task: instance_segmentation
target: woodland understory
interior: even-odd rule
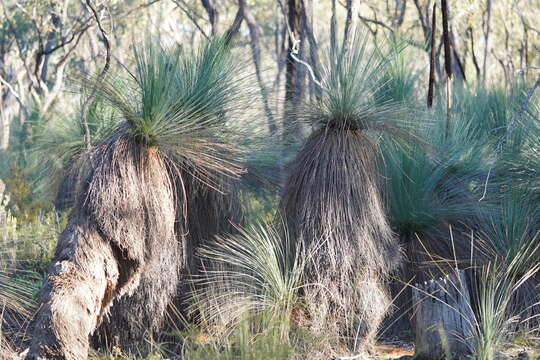
[[[540,51],[540,1],[361,0],[132,0],[126,1],[0,0],[0,360],[227,359],[233,360],[282,359],[540,359]]]

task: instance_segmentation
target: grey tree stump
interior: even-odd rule
[[[412,290],[413,309],[414,313],[413,318],[416,345],[415,358],[420,359],[449,359],[470,353],[471,345],[473,338],[474,315],[472,311],[469,292],[463,269],[441,278],[431,280],[414,286]]]

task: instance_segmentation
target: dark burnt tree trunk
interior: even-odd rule
[[[285,116],[284,133],[286,142],[290,142],[301,134],[301,130],[298,123],[294,121],[294,115],[299,100],[298,95],[300,91],[299,87],[298,64],[291,55],[294,48],[300,46],[296,42],[300,40],[302,19],[302,13],[301,0],[287,0],[287,18],[289,26],[288,39],[287,59],[286,63],[285,88]]]
[[[472,311],[468,285],[464,270],[450,272],[446,277],[432,279],[422,283],[416,283],[412,290],[412,298],[416,341],[415,358],[427,360],[434,360],[446,358],[462,357],[470,354],[474,332],[475,317]]]

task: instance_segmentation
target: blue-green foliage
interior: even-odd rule
[[[369,41],[370,37],[364,32],[357,32],[351,41],[352,45],[347,48],[331,49],[325,52],[326,58],[322,65],[320,74],[322,91],[320,98],[311,101],[296,114],[297,118],[321,127],[332,128],[346,128],[362,130],[388,130],[397,128],[400,122],[407,114],[404,110],[404,104],[400,102],[407,91],[408,84],[401,80],[394,82],[389,78],[393,72],[399,72],[399,66],[392,63],[393,58],[397,56],[401,50],[400,45],[395,45],[390,51],[386,43],[379,44],[378,49],[373,49]],[[397,84],[403,85],[403,89],[397,88]]]

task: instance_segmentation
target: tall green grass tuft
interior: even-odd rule
[[[282,221],[254,223],[238,230],[238,234],[230,237],[220,237],[212,244],[201,249],[200,256],[211,264],[199,278],[195,278],[195,288],[192,311],[197,315],[197,319],[204,333],[209,333],[215,339],[204,344],[198,344],[188,340],[189,358],[198,359],[222,358],[227,359],[290,359],[297,351],[296,347],[306,342],[310,335],[307,331],[300,328],[299,323],[307,319],[302,299],[303,274],[306,258],[302,258],[300,251],[288,233]]]
[[[288,342],[288,336],[292,326],[291,317],[293,309],[298,306],[303,267],[306,260],[301,258],[299,251],[285,229],[284,224],[258,223],[238,229],[238,235],[217,239],[216,243],[201,249],[201,257],[211,261],[213,267],[206,270],[201,279],[196,279],[197,283],[203,286],[201,291],[194,294],[195,298],[196,310],[200,311],[200,320],[208,324],[215,324],[227,331],[247,318],[253,319],[261,329],[277,327],[279,336],[284,342]]]
[[[538,243],[520,249],[509,263],[498,260],[494,260],[476,270],[478,278],[475,294],[477,306],[477,321],[475,329],[474,350],[475,358],[479,360],[493,360],[499,358],[499,352],[505,349],[511,341],[514,334],[523,321],[522,312],[513,303],[520,290],[537,274],[540,268],[540,263],[536,263],[524,270],[523,265],[529,262],[530,252],[538,251],[539,247]],[[534,306],[533,301],[526,306]]]

